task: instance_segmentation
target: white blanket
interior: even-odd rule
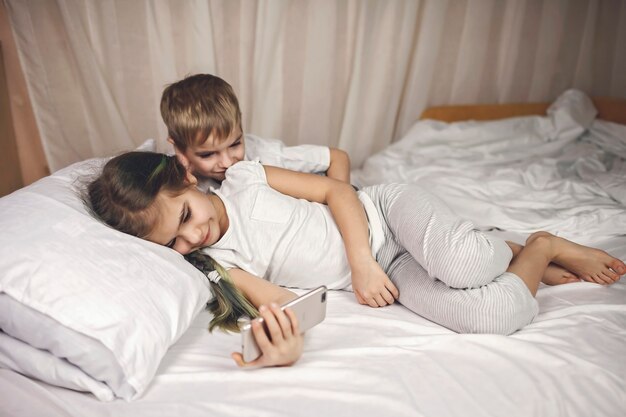
[[[571,90],[562,95],[550,108],[547,117],[527,117],[488,122],[466,122],[449,124],[430,120],[418,121],[401,140],[366,161],[363,168],[353,173],[353,182],[359,186],[388,182],[416,182],[428,188],[442,198],[461,216],[472,220],[484,230],[499,229],[523,233],[544,230],[584,243],[592,243],[626,233],[626,164],[626,126],[595,120],[596,111],[588,97],[579,91]]]

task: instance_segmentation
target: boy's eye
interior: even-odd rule
[[[241,140],[238,140],[229,146],[232,148],[236,147],[240,145],[241,145]]]
[[[215,155],[217,153],[213,152],[209,152],[201,154],[200,153],[199,157],[205,159],[209,158]]]
[[[176,239],[172,239],[167,245],[166,243],[166,247],[173,249],[174,246],[176,242]]]

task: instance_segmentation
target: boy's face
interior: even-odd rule
[[[210,178],[219,181],[224,180],[226,170],[235,163],[244,159],[245,151],[244,137],[240,127],[235,127],[229,136],[225,140],[217,138],[212,133],[205,141],[195,145],[190,145],[183,153],[174,145],[176,155],[180,162],[190,171],[197,176]],[[173,143],[171,139],[168,140]]]

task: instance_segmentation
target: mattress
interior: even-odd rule
[[[534,322],[510,336],[457,334],[412,313],[399,304],[377,309],[359,305],[348,291],[329,291],[326,320],[306,333],[303,357],[293,367],[246,370],[238,369],[228,354],[240,349],[240,335],[206,331],[210,316],[205,310],[198,314],[186,332],[167,351],[149,388],[137,400],[101,402],[92,395],[49,385],[6,369],[0,369],[0,415],[5,416],[251,416],[580,416],[623,416],[626,403],[626,285],[623,280],[609,286],[580,282],[552,287],[542,285],[537,294],[540,312]],[[358,185],[387,181],[421,182],[440,194],[460,214],[473,218],[479,227],[492,234],[521,243],[536,226],[602,248],[617,257],[626,259],[625,213],[623,163],[626,153],[626,127],[598,121],[579,94],[561,101],[547,117],[528,117],[494,122],[449,124],[432,121],[419,121],[401,140],[368,160],[363,169],[353,172]]]

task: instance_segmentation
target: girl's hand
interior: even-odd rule
[[[365,304],[375,308],[393,304],[399,295],[399,291],[377,262],[373,258],[366,261],[361,261],[357,266],[352,268],[352,287],[358,302],[361,304]]]
[[[262,353],[260,357],[253,361],[248,363],[244,362],[241,353],[236,352],[231,355],[239,367],[247,367],[289,366],[296,362],[302,354],[303,346],[303,337],[299,332],[297,319],[294,313],[288,308],[283,312],[277,304],[271,303],[269,307],[263,306],[259,307],[259,313],[263,318],[267,326],[269,337],[266,332],[262,323],[257,320],[252,320],[252,330],[258,345]]]

